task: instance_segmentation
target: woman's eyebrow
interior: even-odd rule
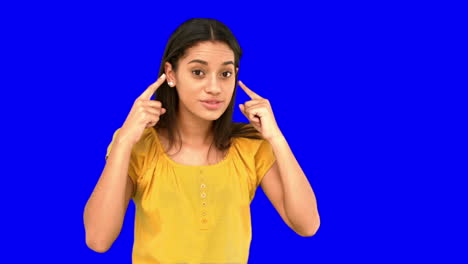
[[[191,61],[186,64],[195,63],[202,63],[200,64],[208,65],[208,62],[202,60],[196,59],[195,59]],[[227,62],[223,62],[222,65],[226,65],[231,64],[235,65],[234,64],[233,61],[225,61]]]

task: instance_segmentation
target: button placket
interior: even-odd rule
[[[208,188],[207,184],[205,180],[204,172],[201,168],[199,172],[200,174],[200,178],[199,176],[200,183],[199,187],[200,193],[201,209],[202,207],[200,214],[200,220],[201,226],[200,230],[207,230],[208,218],[207,203],[206,199],[208,194],[207,190]]]

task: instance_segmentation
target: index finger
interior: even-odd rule
[[[238,82],[240,86],[247,94],[251,99],[258,99],[263,98],[251,90],[246,86],[245,87],[245,83],[244,85],[243,82],[239,80]]]
[[[144,99],[149,100],[151,97],[160,86],[166,80],[166,76],[164,72],[158,79],[158,80],[151,84],[139,97],[140,98]]]

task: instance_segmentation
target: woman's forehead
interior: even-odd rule
[[[217,66],[222,64],[227,61],[234,61],[234,54],[232,50],[226,44],[222,43],[202,43],[198,45],[190,48],[189,48],[184,59],[188,63],[194,61],[200,64],[200,61],[207,62],[208,66]]]

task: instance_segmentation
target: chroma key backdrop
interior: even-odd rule
[[[85,206],[106,164],[105,155],[114,131],[123,124],[135,100],[157,77],[165,46],[175,28],[190,18],[214,18],[231,28],[243,51],[239,66],[239,79],[254,92],[269,100],[277,123],[314,191],[320,216],[320,227],[313,236],[300,236],[288,227],[260,187],[251,204],[252,239],[247,263],[468,263],[466,248],[466,143],[466,59],[462,59],[466,49],[463,9],[457,5],[401,2],[333,2],[281,1],[264,3],[252,1],[136,2],[105,2],[87,1],[71,2],[31,1],[0,4],[2,120],[3,209],[2,214],[2,263],[131,263],[135,226],[135,203],[130,201],[120,234],[106,253],[95,252],[87,246],[83,214]],[[238,108],[251,98],[238,85],[235,99],[234,122],[249,122]]]

